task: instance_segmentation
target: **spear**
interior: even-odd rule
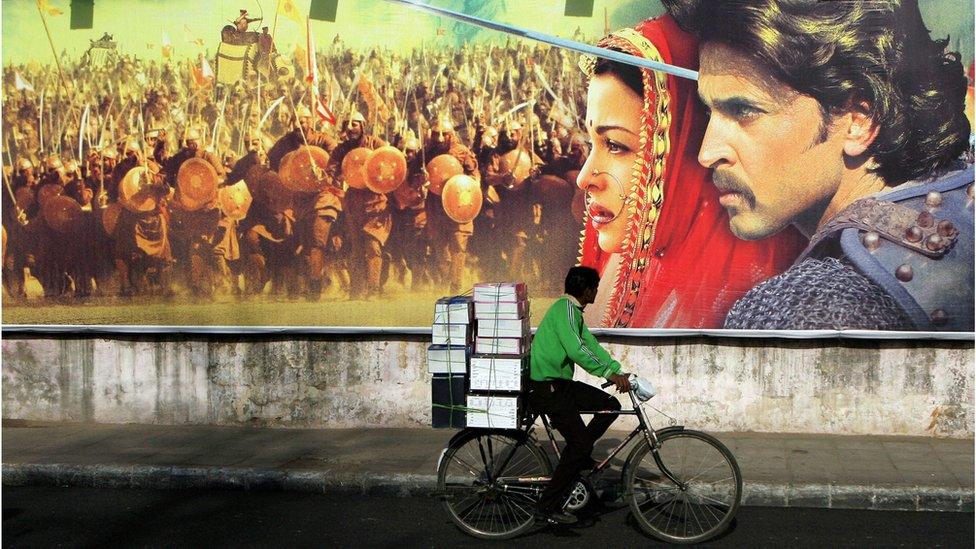
[[[83,156],[83,139],[85,134],[84,129],[88,122],[90,111],[90,106],[86,104],[81,118],[80,125],[78,129],[78,159],[81,163]]]
[[[44,126],[43,122],[44,114],[44,107],[45,95],[42,90],[40,102],[39,113],[39,139],[40,151],[43,155],[45,149],[44,142]]]
[[[10,195],[14,207],[16,212],[16,218],[21,225],[26,225],[27,221],[23,214],[23,210],[17,203],[16,197],[9,180],[9,177],[4,169],[0,168],[3,173],[3,177],[6,189]]]

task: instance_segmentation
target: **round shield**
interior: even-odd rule
[[[375,193],[384,194],[394,191],[402,184],[406,177],[407,167],[405,156],[400,150],[392,146],[385,146],[373,151],[367,160],[365,165],[366,183],[367,188]]]
[[[252,196],[244,180],[233,185],[224,187],[219,190],[217,202],[218,206],[225,216],[236,221],[240,221],[245,218],[252,203]]]
[[[177,198],[183,208],[188,211],[195,211],[210,203],[216,198],[218,181],[216,171],[210,163],[201,158],[190,158],[182,163],[177,174]]]
[[[108,204],[105,208],[99,210],[101,213],[101,225],[105,232],[109,237],[114,236],[116,227],[123,208],[121,204],[117,202]]]
[[[500,158],[499,167],[499,174],[512,176],[506,183],[510,188],[517,188],[523,184],[530,174],[532,166],[532,162],[531,153],[523,149],[515,149],[506,153]]]
[[[42,207],[42,214],[46,225],[55,231],[63,234],[74,233],[81,225],[83,217],[81,206],[75,200],[66,196],[61,195],[50,197]]]
[[[367,188],[367,177],[364,169],[366,163],[373,151],[364,147],[360,147],[349,151],[343,159],[342,164],[342,175],[343,179],[351,188],[362,189]]]
[[[43,208],[44,205],[49,198],[62,195],[63,191],[63,186],[59,184],[48,183],[37,187],[36,196],[37,204]]]
[[[483,198],[479,182],[472,177],[464,174],[458,174],[449,179],[444,185],[441,196],[443,207],[448,216],[457,223],[467,223],[473,221],[481,211]]]
[[[574,218],[581,224],[585,221],[586,199],[585,201],[586,193],[582,188],[577,187],[571,205],[571,212]]]
[[[575,193],[575,186],[563,179],[559,177],[551,175],[543,175],[532,182],[533,193],[541,203],[546,204],[554,205],[562,203],[569,204]]]
[[[442,154],[429,161],[426,167],[428,173],[429,187],[429,191],[436,195],[440,195],[443,188],[448,180],[457,175],[463,174],[463,168],[457,158],[449,154]]]
[[[303,145],[297,149],[286,154],[281,161],[279,172],[281,183],[289,189],[298,192],[316,193],[325,189],[329,184],[325,174],[325,169],[329,161],[329,153],[320,147]]]
[[[119,184],[119,202],[127,209],[134,212],[147,212],[156,209],[156,197],[149,187],[150,177],[146,168],[141,166],[137,166],[129,170]]]
[[[15,192],[16,204],[23,210],[29,210],[35,203],[35,193],[33,188],[26,186],[20,186]]]

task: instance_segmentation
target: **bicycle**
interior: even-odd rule
[[[671,543],[699,543],[723,533],[732,522],[741,501],[742,481],[739,466],[729,449],[713,436],[675,424],[658,430],[653,429],[633,386],[629,392],[633,406],[630,410],[608,411],[582,411],[581,414],[636,415],[639,425],[591,471],[582,474],[563,508],[570,511],[579,510],[588,503],[593,492],[588,480],[605,469],[612,459],[634,440],[639,440],[626,459],[623,469],[623,497],[641,528],[650,535]],[[560,453],[548,416],[527,411],[518,429],[466,428],[455,434],[441,453],[437,470],[437,493],[453,522],[465,533],[484,539],[506,539],[525,533],[533,527],[536,504],[553,471],[553,461],[534,436],[535,422],[540,418],[557,461]]]

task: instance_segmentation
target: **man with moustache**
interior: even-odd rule
[[[688,0],[663,1],[677,22],[700,38],[699,95],[711,115],[699,154],[699,163],[711,169],[734,234],[748,240],[765,238],[792,224],[810,238],[809,245],[789,270],[755,287],[734,305],[725,322],[727,328],[768,329],[861,329],[973,331],[973,166],[963,161],[971,129],[963,110],[967,83],[958,54],[945,52],[946,40],[931,40],[915,1],[834,2],[763,0],[711,3]]]

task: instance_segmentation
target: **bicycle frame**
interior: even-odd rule
[[[579,411],[584,415],[632,415],[637,417],[639,425],[626,436],[623,441],[612,450],[609,455],[597,464],[588,476],[598,473],[607,467],[610,461],[639,434],[643,434],[650,448],[656,464],[659,469],[665,476],[682,490],[686,489],[686,483],[676,478],[661,460],[658,450],[660,444],[657,432],[651,426],[646,413],[633,390],[628,392],[632,403],[632,408],[628,410],[613,410]],[[561,456],[552,427],[546,414],[533,414],[522,430],[526,433],[534,426],[537,419],[541,419],[551,446],[557,458]],[[518,483],[540,483],[549,481],[549,477],[518,477],[512,480]],[[512,448],[497,470],[502,471],[508,463],[514,453],[515,447]],[[661,431],[678,430],[683,430],[683,426],[671,426]]]

